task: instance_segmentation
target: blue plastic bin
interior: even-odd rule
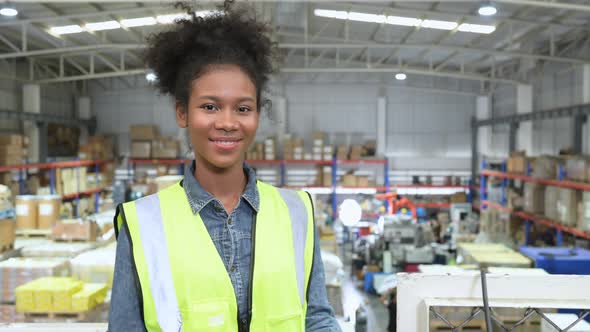
[[[535,267],[544,269],[547,272],[551,274],[565,274],[586,275],[590,275],[590,251],[588,250],[577,248],[555,247],[540,248],[536,247],[529,247],[525,246],[520,248],[520,252],[530,258],[535,262]]]

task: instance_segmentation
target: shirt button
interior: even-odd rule
[[[230,270],[233,274],[236,270],[236,269],[235,265],[232,265],[232,268],[231,266]]]
[[[229,218],[227,223],[229,224],[227,225],[232,225],[233,223],[233,222],[232,218]]]

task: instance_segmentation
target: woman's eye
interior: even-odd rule
[[[241,106],[243,107],[239,107],[238,110],[241,113],[245,113],[250,111],[250,108],[249,107]]]
[[[215,105],[211,104],[205,104],[207,105],[203,105],[202,108],[207,111],[216,111],[217,109],[217,107]]]

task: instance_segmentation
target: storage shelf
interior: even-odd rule
[[[187,159],[137,159],[133,158],[135,159],[129,159],[129,163],[134,164],[138,164],[157,165],[176,165],[186,163],[190,161]]]
[[[112,162],[111,160],[81,160],[79,161],[67,161],[63,162],[41,163],[36,163],[16,165],[2,166],[0,168],[0,172],[6,172],[14,170],[37,169],[51,169],[60,168],[79,167],[88,166],[101,165]]]
[[[101,192],[106,189],[104,188],[96,188],[98,189],[94,189],[76,193],[65,195],[62,196],[62,200],[68,200],[77,198],[81,196],[86,196]]]
[[[465,185],[441,185],[415,184],[395,184],[391,186],[391,189],[400,188],[417,188],[424,189],[422,188],[453,189],[469,189],[469,186]]]
[[[540,216],[521,211],[515,211],[511,209],[490,201],[482,201],[482,206],[486,206],[503,212],[510,213],[522,219],[547,226],[563,232],[568,233],[581,238],[590,239],[590,233],[582,231],[578,229],[560,224],[553,220]]]
[[[506,173],[502,172],[487,170],[482,170],[481,175],[487,176],[491,176],[506,179],[512,179],[521,180],[527,182],[535,183],[559,187],[586,191],[590,191],[590,184],[579,182],[563,180],[557,180],[541,179],[519,174]]]
[[[369,164],[384,165],[388,162],[386,160],[376,159],[361,159],[357,160],[337,160],[337,163],[340,164],[348,165],[353,164],[351,165]]]
[[[425,208],[429,208],[436,209],[434,208],[446,209],[450,208],[451,204],[449,203],[415,203],[414,205],[417,207]]]

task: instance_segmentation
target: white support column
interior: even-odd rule
[[[377,155],[384,156],[387,150],[386,141],[387,141],[386,136],[386,127],[387,101],[386,97],[378,97],[377,106],[377,124],[376,122],[377,134],[376,140],[377,142]]]
[[[582,73],[583,77],[582,82],[582,103],[586,104],[590,104],[590,65],[583,65],[583,69]],[[582,146],[582,151],[586,154],[590,153],[590,117],[589,117],[583,127],[583,138],[584,138]]]
[[[478,151],[480,156],[487,155],[491,154],[492,134],[492,126],[485,126],[478,129]],[[476,100],[476,120],[485,120],[490,118],[492,114],[491,96],[478,96]]]
[[[278,149],[282,149],[284,141],[284,137],[287,132],[287,118],[287,102],[285,97],[281,96],[274,96],[273,99],[273,106],[272,108],[273,116],[276,122],[275,129],[275,134],[277,138],[278,142]],[[282,151],[279,152],[282,153]]]
[[[533,128],[533,124],[531,120],[526,122],[521,122],[519,125],[517,137],[517,149],[526,151],[527,155],[533,155],[534,153],[533,149],[534,145]],[[532,85],[519,84],[517,85],[516,104],[517,104],[516,111],[519,114],[533,112],[533,92]]]
[[[41,113],[41,96],[40,85],[34,84],[25,84],[23,87],[23,111],[31,113]],[[29,139],[28,156],[29,162],[38,162],[40,153],[39,136],[40,134],[38,126],[32,121],[25,121],[24,128],[25,135],[27,135]]]

